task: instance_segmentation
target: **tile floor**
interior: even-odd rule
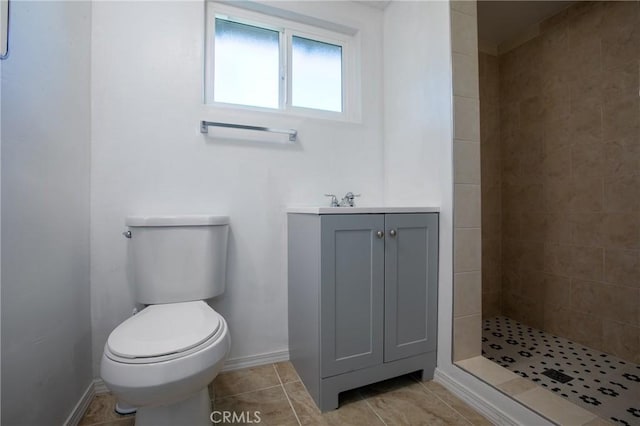
[[[640,366],[548,333],[525,325],[509,318],[500,316],[484,320],[483,330],[483,356],[519,375],[531,381],[530,388],[540,386],[614,424],[640,426]],[[542,373],[554,370],[563,374],[550,377]],[[513,385],[522,386],[525,383],[513,381]],[[504,389],[508,394],[510,389]]]
[[[410,376],[393,379],[341,394],[339,409],[324,414],[320,413],[289,362],[282,362],[220,374],[213,383],[215,389],[214,410],[232,410],[238,413],[261,411],[261,425],[389,425],[393,424],[412,425],[492,425],[487,419],[435,382],[422,382]],[[95,397],[79,425],[84,426],[94,425],[127,426],[134,424],[134,416],[120,416],[113,411],[115,399],[112,395],[106,394]]]

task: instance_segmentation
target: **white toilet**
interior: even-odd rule
[[[101,375],[106,385],[120,401],[137,407],[136,425],[210,425],[211,404],[207,386],[219,372],[230,349],[230,337],[226,321],[203,300],[223,294],[225,289],[228,230],[229,218],[224,216],[166,216],[162,217],[128,217],[125,222],[129,229],[131,265],[133,269],[133,286],[137,302],[146,305],[144,309],[118,326],[108,337],[101,363]]]

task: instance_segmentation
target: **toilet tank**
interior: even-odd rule
[[[135,216],[127,217],[125,222],[130,231],[130,262],[132,270],[133,285],[136,301],[143,304],[159,304],[208,299],[221,294],[225,291],[226,277],[227,246],[229,227],[229,218],[225,216],[192,215],[188,216]]]

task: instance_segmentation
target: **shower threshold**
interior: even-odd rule
[[[640,366],[594,349],[528,326],[506,317],[498,316],[483,321],[482,344],[482,356],[556,394],[614,424],[640,426]]]

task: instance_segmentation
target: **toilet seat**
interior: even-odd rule
[[[150,305],[118,326],[111,334],[105,346],[105,355],[117,362],[138,364],[165,361],[185,356],[215,343],[220,337],[222,326],[224,319],[203,301],[192,301],[157,305]]]

